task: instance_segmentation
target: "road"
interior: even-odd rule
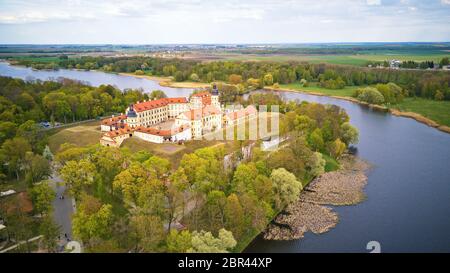
[[[62,180],[57,174],[53,174],[51,178],[52,183],[51,183],[56,193],[55,199],[53,201],[54,215],[54,219],[56,223],[61,227],[61,237],[60,246],[64,246],[67,242],[64,237],[65,233],[72,240],[72,224],[71,219],[75,208],[73,198],[66,196],[65,191],[66,187],[63,185],[59,185]],[[60,199],[59,196],[64,196],[64,199]]]

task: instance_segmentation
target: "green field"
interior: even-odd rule
[[[325,63],[341,65],[366,66],[368,62],[381,62],[394,59],[404,61],[408,61],[410,60],[418,62],[429,61],[439,62],[443,57],[449,57],[450,54],[441,53],[443,54],[408,54],[404,55],[396,54],[359,54],[339,55],[341,54],[317,55],[291,54],[265,54],[267,55],[259,54],[217,54],[217,57],[227,60],[234,61],[271,61],[280,62],[293,61],[315,63]]]
[[[296,82],[295,83],[287,84],[283,84],[279,86],[282,88],[297,90],[307,92],[318,93],[323,94],[329,96],[334,96],[351,97],[356,89],[361,88],[361,86],[346,86],[345,88],[341,89],[329,89],[318,86],[316,83],[310,83],[310,86],[306,87],[303,87],[300,83]]]
[[[418,98],[406,98],[403,102],[397,105],[393,105],[392,107],[401,111],[414,112],[422,115],[423,116],[433,120],[442,125],[450,126],[450,101],[437,101],[428,99]]]
[[[39,63],[57,63],[60,61],[59,57],[55,56],[14,56],[14,58],[13,59],[17,61],[22,61],[34,63],[36,62]]]

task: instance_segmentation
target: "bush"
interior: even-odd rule
[[[367,87],[356,91],[358,100],[372,104],[381,104],[385,102],[383,95],[376,89],[371,87]]]
[[[390,83],[386,84],[378,84],[376,85],[376,89],[382,94],[386,103],[400,103],[403,99],[403,95],[402,88],[397,85],[393,83]]]

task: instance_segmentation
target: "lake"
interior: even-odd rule
[[[351,123],[360,130],[360,141],[357,147],[357,154],[375,166],[368,174],[368,183],[365,189],[367,200],[360,204],[352,206],[334,207],[340,219],[336,227],[324,234],[318,235],[306,233],[304,239],[292,241],[266,241],[259,236],[247,247],[246,252],[368,252],[365,247],[369,241],[378,241],[381,245],[381,252],[450,252],[450,135],[410,119],[374,111],[366,107],[346,101],[337,99],[291,92],[280,92],[284,98],[291,100],[303,100],[325,104],[335,104],[345,109],[351,118]],[[28,68],[11,66],[0,62],[0,75],[10,76],[25,79],[29,77],[44,80],[51,78],[65,77],[89,82],[91,85],[110,84],[115,85],[119,88],[142,88],[146,91],[157,89],[163,90],[169,97],[188,96],[192,89],[180,89],[159,86],[157,82],[150,80],[92,71],[61,70],[55,71],[35,71]]]
[[[99,86],[103,84],[109,84],[117,87],[121,89],[131,88],[135,89],[142,88],[145,92],[150,92],[154,90],[161,90],[163,91],[172,97],[187,97],[194,90],[190,88],[175,88],[160,86],[158,82],[151,80],[129,76],[120,75],[111,73],[106,73],[99,71],[67,70],[69,69],[51,70],[34,70],[30,68],[19,66],[12,66],[5,62],[0,62],[0,75],[24,79],[25,80],[39,79],[40,80],[55,80],[61,77],[82,81],[94,86]]]

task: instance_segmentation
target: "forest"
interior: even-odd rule
[[[22,189],[30,195],[33,208],[32,213],[24,213],[16,206],[3,202],[0,208],[0,216],[7,223],[9,238],[14,241],[26,239],[39,233],[44,236],[42,249],[56,253],[59,228],[53,221],[53,201],[55,193],[51,186],[53,173],[58,173],[67,188],[68,194],[75,198],[77,206],[72,222],[74,239],[82,242],[86,252],[239,252],[286,206],[297,199],[301,190],[317,175],[337,168],[339,158],[351,144],[358,142],[358,130],[349,124],[349,116],[337,106],[300,102],[285,102],[275,93],[250,95],[244,104],[280,104],[280,132],[287,140],[280,149],[273,152],[262,151],[257,144],[252,150],[252,157],[244,159],[238,151],[232,159],[237,163],[228,168],[224,161],[225,151],[220,147],[207,147],[183,155],[179,164],[175,166],[168,160],[147,151],[132,153],[126,148],[114,148],[97,145],[82,147],[64,143],[54,154],[47,148],[46,137],[49,133],[36,124],[40,120],[29,112],[39,112],[43,119],[55,115],[59,119],[64,119],[65,97],[75,97],[85,107],[83,95],[99,100],[92,107],[74,111],[76,120],[87,119],[109,110],[118,111],[142,94],[137,90],[121,93],[109,86],[89,87],[77,82],[62,80],[55,82],[28,82],[2,77],[2,123],[0,158],[2,165],[2,185],[10,187],[20,182],[24,185]],[[107,93],[113,101],[101,99]],[[241,147],[248,145],[250,141],[242,141]]]
[[[30,66],[37,69],[56,69],[60,68],[97,69],[107,72],[115,72],[134,73],[139,75],[170,76],[176,81],[199,81],[208,83],[218,81],[235,85],[236,92],[243,92],[243,90],[259,88],[276,84],[287,84],[297,82],[309,83],[314,82],[320,86],[329,89],[340,89],[346,86],[360,86],[365,87],[369,85],[384,84],[391,82],[396,84],[402,88],[407,96],[434,99],[450,100],[450,74],[446,71],[420,70],[397,70],[350,66],[325,64],[312,64],[300,62],[238,61],[219,61],[203,62],[192,60],[155,58],[145,57],[119,57],[115,58],[103,57],[92,57],[70,58],[66,55],[61,55],[56,62],[40,62],[38,58],[31,60],[19,60],[18,64]],[[447,57],[440,61],[444,65],[449,62]],[[410,67],[412,62],[405,62],[405,66]],[[424,66],[431,65],[425,62]]]

